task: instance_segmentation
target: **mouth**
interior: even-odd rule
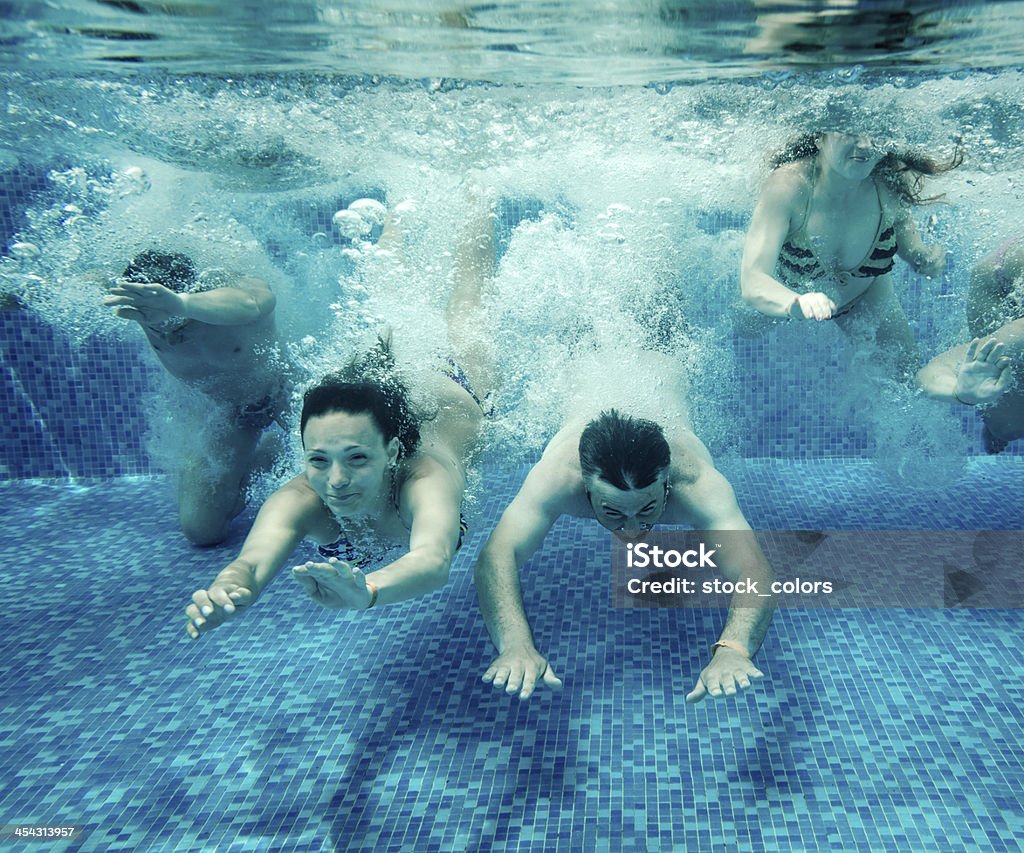
[[[328,494],[325,499],[327,503],[334,504],[340,504],[344,505],[350,502],[357,497],[357,493],[350,493],[345,495],[338,495]]]

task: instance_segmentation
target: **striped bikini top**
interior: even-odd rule
[[[879,219],[873,242],[863,260],[856,266],[845,270],[825,264],[817,257],[806,229],[813,197],[816,166],[812,161],[811,170],[811,183],[806,207],[801,225],[788,236],[779,253],[778,268],[790,286],[808,285],[814,281],[831,277],[839,279],[842,285],[845,278],[873,278],[888,273],[895,266],[894,257],[898,249],[894,223],[886,214],[877,185],[875,187],[879,205]]]

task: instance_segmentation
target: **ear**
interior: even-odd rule
[[[388,459],[388,464],[392,466],[397,463],[398,456],[400,447],[400,443],[398,437],[393,437],[388,443],[386,447],[386,451]]]

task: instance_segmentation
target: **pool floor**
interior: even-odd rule
[[[1024,702],[1021,610],[949,609],[779,610],[757,661],[767,678],[740,698],[691,706],[684,702],[725,617],[721,609],[625,610],[612,608],[608,589],[609,537],[593,524],[561,521],[523,575],[524,597],[539,647],[566,684],[561,694],[539,694],[527,703],[507,699],[478,680],[493,656],[472,587],[472,560],[526,470],[487,470],[487,494],[445,589],[420,600],[352,616],[318,608],[285,572],[245,617],[193,643],[183,633],[183,607],[236,552],[250,515],[243,516],[226,546],[205,551],[191,548],[177,532],[170,490],[162,478],[108,481],[82,488],[26,481],[0,485],[4,521],[0,757],[0,824],[79,824],[85,831],[62,849],[204,851],[703,850],[1018,850],[1024,847]],[[954,483],[908,496],[871,462],[735,462],[723,465],[754,528],[1021,528],[1024,503],[1024,458],[971,460]]]

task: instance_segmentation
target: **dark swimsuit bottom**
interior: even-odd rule
[[[477,404],[486,418],[493,418],[496,414],[495,407],[488,393],[482,400],[478,397],[471,384],[468,377],[463,369],[450,355],[445,362],[445,366],[441,369],[441,373],[449,378],[469,393],[472,398]]]
[[[813,197],[815,167],[812,163],[812,179],[802,223],[787,239],[779,253],[778,268],[784,282],[795,290],[805,293],[815,291],[814,284],[822,279],[837,278],[839,273],[845,273],[851,278],[876,278],[886,274],[893,269],[898,246],[893,221],[886,222],[885,210],[876,183],[875,187],[880,209],[879,220],[872,245],[862,262],[854,268],[843,270],[828,267],[817,257],[806,229]],[[871,287],[832,315],[833,319],[848,313]],[[838,281],[841,288],[844,282]]]

